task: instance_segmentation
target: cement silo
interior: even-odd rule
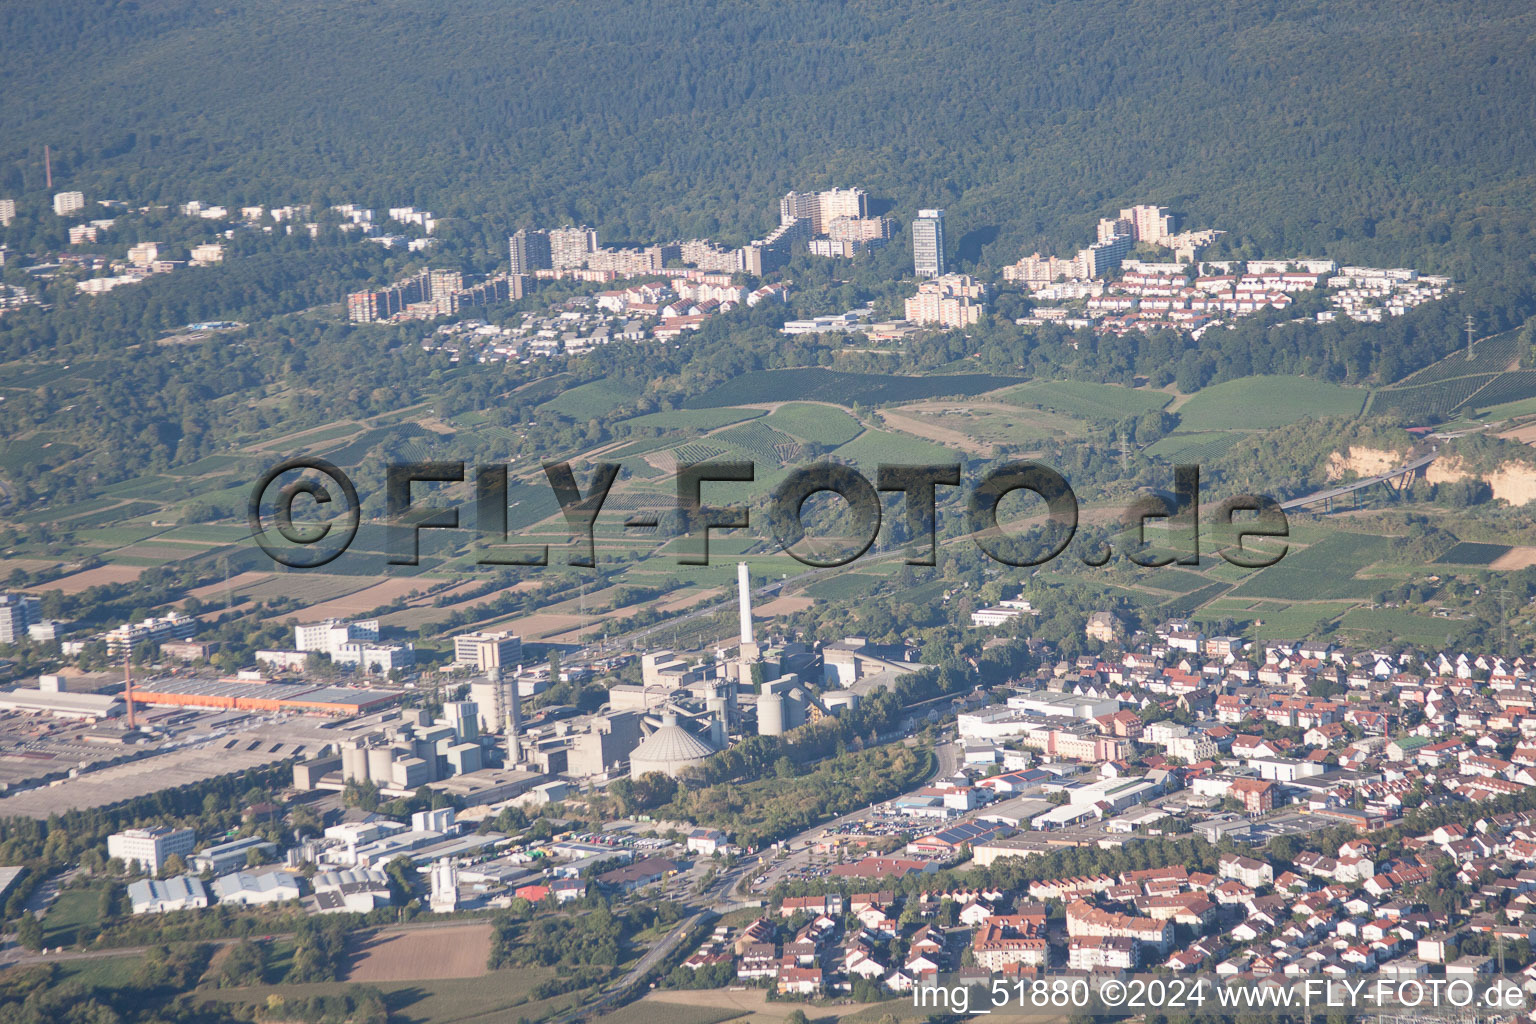
[[[838,690],[824,693],[822,697],[822,702],[831,714],[840,714],[845,710],[853,710],[859,706],[860,698],[856,692],[849,690]]]
[[[369,776],[366,750],[361,745],[349,744],[341,748],[343,781],[361,782],[368,781]]]
[[[756,703],[758,728],[759,735],[768,736],[782,735],[786,728],[785,720],[786,714],[784,695],[768,692],[759,696]]]
[[[789,729],[797,728],[804,725],[807,720],[807,708],[809,701],[806,691],[800,687],[796,686],[789,689],[785,697],[785,708],[784,719],[785,727]]]
[[[385,746],[370,747],[366,752],[367,768],[367,778],[377,784],[384,785],[393,785],[393,765],[395,758],[395,753],[392,748]]]

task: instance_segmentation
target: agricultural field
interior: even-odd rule
[[[1479,415],[1486,420],[1499,420],[1536,415],[1536,397],[1532,397],[1505,402],[1501,404],[1479,409]]]
[[[801,454],[801,446],[794,438],[759,420],[754,420],[738,426],[728,428],[710,435],[706,444],[720,442],[745,452],[755,460],[772,466],[791,462]]]
[[[880,581],[878,577],[862,573],[846,572],[823,579],[809,585],[804,592],[813,598],[823,600],[836,600],[859,596],[870,592]]]
[[[1290,600],[1365,599],[1381,588],[1381,581],[1355,578],[1357,573],[1389,555],[1392,545],[1389,538],[1342,532],[1338,532],[1304,548],[1292,548],[1280,562],[1262,570],[1231,592],[1231,597],[1270,598]]]
[[[586,383],[561,393],[540,406],[541,410],[553,412],[580,422],[599,417],[611,412],[619,406],[636,398],[640,392],[636,387],[627,384],[605,380],[599,380]]]
[[[479,978],[487,973],[492,927],[488,922],[441,929],[378,932],[372,935],[354,952],[352,965],[347,980],[358,982],[461,978]]]
[[[698,409],[754,403],[817,401],[843,405],[896,403],[948,396],[966,396],[980,394],[1022,382],[1019,378],[1003,377],[981,374],[962,374],[919,377],[841,372],[817,368],[751,371],[685,401],[685,408]]]
[[[1143,450],[1146,455],[1179,464],[1199,464],[1217,459],[1242,440],[1245,434],[1237,431],[1212,431],[1193,433],[1177,431],[1160,439]]]
[[[1165,407],[1173,397],[1160,391],[1078,381],[1034,382],[998,395],[999,400],[1016,405],[1041,408],[1075,418],[1097,421],[1113,421],[1137,416]]]
[[[621,421],[626,426],[660,430],[708,431],[765,415],[765,410],[759,409],[723,407],[707,409],[680,409],[646,414]]]
[[[1373,397],[1369,412],[1377,415],[1393,413],[1401,415],[1414,424],[1427,423],[1445,419],[1494,379],[1494,375],[1479,375],[1408,387],[1396,387],[1378,390]]]
[[[427,980],[370,981],[366,984],[382,992],[390,1012],[390,1020],[408,1024],[455,1024],[472,1021],[545,1020],[580,1002],[590,992],[580,991],[540,1001],[532,1000],[533,988],[557,974],[552,968],[520,968],[491,971],[480,977]],[[193,997],[219,1002],[264,1005],[272,994],[289,999],[339,995],[358,982],[350,981],[259,986],[247,988],[197,989]]]
[[[994,447],[1019,448],[1081,436],[1086,432],[1086,425],[1080,420],[1044,410],[996,402],[929,402],[882,410],[880,415],[888,425],[949,447],[973,451],[990,456]]]
[[[722,1024],[726,1021],[739,1020],[749,1014],[749,1010],[697,1005],[683,1005],[666,999],[672,992],[649,994],[643,999],[596,1018],[601,1024]],[[814,1019],[821,1019],[819,1014]]]
[[[1359,414],[1368,394],[1366,390],[1301,377],[1272,375],[1245,377],[1210,386],[1194,394],[1178,408],[1181,430],[1193,433],[1208,431],[1267,429],[1286,425],[1303,419],[1330,416],[1352,417]]]
[[[855,1003],[829,1006],[809,1006],[791,1001],[767,1001],[765,989],[655,990],[639,1001],[595,1019],[602,1024],[718,1024],[731,1020],[739,1024],[779,1024],[798,1009],[816,1024],[874,1024],[889,1018],[905,1024],[927,1020],[933,1010],[914,1006],[911,999],[899,997],[872,1004]],[[1040,1024],[1061,1024],[1056,1019],[1042,1017]]]
[[[1340,631],[1350,633],[1365,639],[1434,645],[1443,644],[1467,626],[1467,622],[1422,615],[1400,609],[1369,609],[1359,608],[1346,613],[1340,625]]]
[[[1503,545],[1469,542],[1460,542],[1434,560],[1436,564],[1462,565],[1484,567],[1488,567],[1511,550],[1509,546]]]
[[[1207,632],[1214,630],[1222,619],[1230,619],[1237,623],[1244,636],[1262,642],[1271,640],[1299,638],[1318,634],[1321,626],[1347,613],[1354,606],[1349,602],[1324,602],[1292,603],[1269,601],[1250,601],[1225,598],[1210,603],[1200,610],[1198,619]]]
[[[860,423],[841,409],[833,406],[810,403],[787,403],[771,413],[764,422],[774,428],[807,442],[835,448],[854,439],[864,429]]]
[[[853,441],[837,449],[834,455],[855,463],[867,476],[871,476],[880,463],[952,463],[958,461],[959,453],[933,443],[899,434],[875,430],[867,430]]]
[[[1477,374],[1500,373],[1513,367],[1520,356],[1522,346],[1518,331],[1514,330],[1474,343],[1470,357],[1464,349],[1459,349],[1442,359],[1398,381],[1394,386],[1414,386]]]

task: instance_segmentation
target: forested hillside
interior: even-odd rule
[[[53,145],[56,184],[139,200],[199,197],[233,204],[321,199],[428,205],[491,247],[518,221],[590,220],[613,240],[705,235],[739,243],[774,222],[774,197],[789,188],[857,183],[899,201],[898,215],[925,204],[947,206],[960,255],[999,264],[1037,246],[1073,248],[1089,239],[1094,217],[1129,201],[1154,201],[1185,210],[1193,226],[1225,226],[1249,253],[1325,252],[1343,260],[1408,263],[1463,276],[1525,260],[1533,245],[1536,10],[1525,4],[1415,0],[1209,2],[829,0],[746,2],[411,0],[224,0],[64,0],[0,8],[0,193],[42,197],[41,145]]]

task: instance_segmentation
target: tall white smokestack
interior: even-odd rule
[[[737,571],[739,597],[740,641],[743,646],[754,644],[749,569],[747,562],[740,562]]]
[[[522,726],[520,703],[519,684],[515,677],[508,683],[503,683],[501,667],[492,667],[487,675],[499,701],[503,702],[505,716],[504,723],[506,750],[506,759],[508,766],[513,766],[521,762],[521,749],[520,734]]]

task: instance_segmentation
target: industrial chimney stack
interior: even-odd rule
[[[135,711],[133,697],[133,682],[131,672],[131,648],[124,654],[125,680],[124,696],[126,705],[126,719],[127,727],[130,732],[136,729]]]
[[[489,673],[489,678],[505,709],[504,730],[506,734],[506,760],[509,767],[517,765],[522,759],[521,742],[520,735],[522,727],[519,686],[515,678],[509,682],[503,682],[501,667],[493,667]]]

